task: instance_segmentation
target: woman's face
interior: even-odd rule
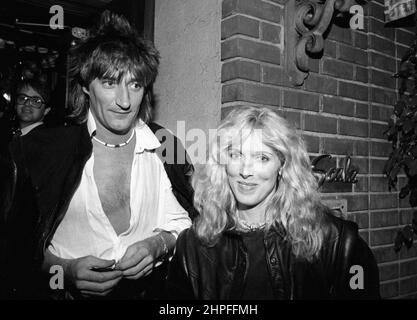
[[[276,189],[279,171],[282,165],[278,155],[269,147],[263,143],[261,131],[260,130],[250,134],[246,140],[240,145],[230,147],[228,151],[228,160],[226,166],[226,170],[228,181],[237,203],[239,210],[246,210],[254,208],[267,203],[267,199],[274,193]]]

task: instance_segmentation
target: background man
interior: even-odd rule
[[[15,106],[18,124],[22,135],[25,135],[35,128],[43,125],[44,118],[51,110],[47,103],[49,102],[50,92],[46,85],[34,79],[27,79],[18,83],[16,91],[15,102]]]

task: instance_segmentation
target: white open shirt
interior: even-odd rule
[[[131,172],[130,201],[131,216],[129,228],[118,236],[103,210],[93,174],[94,154],[89,158],[84,167],[80,184],[71,201],[64,217],[57,229],[50,244],[49,249],[55,256],[66,259],[72,259],[91,255],[99,258],[119,261],[123,256],[126,250],[131,244],[154,235],[162,230],[172,232],[176,238],[181,231],[191,226],[191,221],[187,213],[178,202],[172,192],[172,187],[161,160],[153,150],[161,146],[158,140],[151,130],[143,121],[140,120],[135,128],[136,142]],[[96,126],[93,116],[89,111],[87,124],[90,136],[95,132]]]

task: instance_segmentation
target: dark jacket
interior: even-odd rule
[[[356,224],[336,217],[329,213],[325,213],[325,242],[317,258],[313,263],[301,258],[297,258],[293,255],[290,242],[286,240],[284,228],[278,224],[274,226],[265,234],[264,239],[267,266],[273,290],[274,299],[379,299],[379,275],[377,266],[371,251],[365,242],[359,237]],[[177,241],[175,257],[171,260],[167,283],[167,297],[175,299],[200,299],[215,300],[240,299],[245,285],[245,276],[248,270],[246,249],[239,233],[231,231],[224,232],[214,246],[209,247],[203,244],[197,237],[194,229],[190,228],[182,232]],[[358,285],[358,272],[350,268],[355,265],[363,267],[363,289],[350,289],[350,282]]]
[[[1,157],[0,178],[5,177],[0,183],[0,224],[1,232],[0,273],[2,282],[1,287],[8,292],[12,289],[20,297],[32,296],[33,291],[38,292],[39,290],[27,290],[38,285],[31,282],[39,278],[39,272],[43,259],[43,252],[48,246],[59,224],[62,220],[67,210],[69,204],[81,180],[83,169],[92,152],[92,145],[87,126],[85,124],[78,126],[40,129],[34,134],[15,138],[10,145],[10,151]],[[192,190],[188,179],[193,169],[185,155],[185,163],[163,163],[172,184],[174,194],[179,202],[193,219],[196,212],[192,204]],[[177,153],[185,152],[180,142],[171,134],[165,130],[177,147],[167,152],[175,152],[175,159],[179,158]],[[148,126],[155,132],[164,129],[155,123]],[[27,275],[23,280],[21,274]]]

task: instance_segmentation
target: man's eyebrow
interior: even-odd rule
[[[105,80],[104,81],[108,80],[117,81],[117,77],[113,76],[104,76],[98,79],[101,81]]]

